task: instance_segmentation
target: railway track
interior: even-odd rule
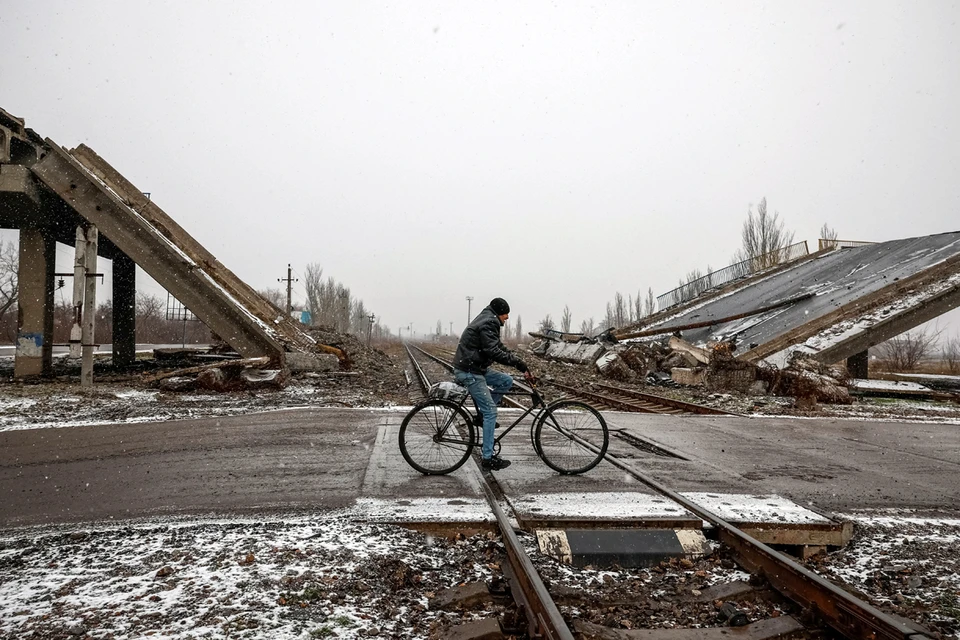
[[[717,539],[730,549],[737,563],[752,574],[764,576],[771,586],[805,612],[809,612],[821,623],[848,638],[923,640],[929,637],[918,626],[903,619],[887,615],[869,603],[861,600],[804,567],[788,556],[758,541],[715,514],[660,483],[626,461],[608,452],[605,460],[710,524]],[[509,562],[504,570],[519,611],[527,619],[529,638],[575,638],[519,541],[507,516],[499,503],[507,499],[491,474],[487,473],[483,477],[482,489],[496,517]],[[418,362],[412,349],[407,346],[407,351],[424,391],[429,387],[429,379]],[[439,361],[437,357],[417,348],[419,352]],[[660,635],[651,630],[650,639]],[[667,632],[664,636],[677,637]]]
[[[545,638],[549,640],[574,640],[573,635],[526,552],[515,533],[506,513],[500,506],[498,496],[504,495],[502,490],[489,473],[479,475],[483,479],[481,486],[488,503],[495,516],[508,561],[503,568],[519,612],[527,621],[529,638]],[[430,380],[415,356],[409,345],[405,345],[417,378],[424,392],[430,387]],[[429,355],[418,347],[419,352]]]
[[[572,395],[589,400],[604,407],[623,411],[675,415],[732,415],[727,412],[714,408],[672,399],[611,385],[599,383],[592,383],[591,388],[597,391],[586,391],[551,381],[549,384]]]

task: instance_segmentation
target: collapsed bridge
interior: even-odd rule
[[[84,280],[90,307],[95,307],[95,276],[97,255],[113,261],[113,359],[119,366],[132,363],[135,357],[135,264],[144,270],[244,358],[267,357],[278,368],[292,360],[305,361],[321,350],[343,358],[341,351],[316,343],[296,322],[272,305],[221,263],[147,196],[85,144],[69,151],[25,126],[24,121],[0,109],[0,228],[20,229],[18,315],[15,378],[49,373],[52,364],[55,263],[55,242],[84,247],[89,257],[75,274]],[[92,360],[92,328],[83,336],[84,360]]]
[[[662,310],[639,323],[613,332],[619,340],[681,332],[685,340],[696,345],[733,340],[737,359],[749,362],[764,360],[782,367],[796,351],[828,365],[845,360],[853,376],[865,378],[868,348],[914,328],[960,306],[960,231],[847,247],[835,242],[816,252],[704,292],[691,300]]]

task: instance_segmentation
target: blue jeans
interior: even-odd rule
[[[510,390],[513,384],[513,379],[509,375],[488,369],[484,375],[474,374],[454,369],[455,378],[459,384],[467,388],[483,418],[482,456],[486,460],[492,457],[494,436],[497,414],[497,405],[505,392]]]

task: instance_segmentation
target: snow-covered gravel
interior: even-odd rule
[[[348,512],[260,521],[231,519],[155,520],[132,523],[22,529],[0,532],[0,638],[18,638],[276,638],[283,639],[387,637],[426,638],[448,626],[502,613],[503,605],[490,603],[471,610],[442,611],[430,606],[431,598],[447,588],[470,582],[483,582],[498,574],[503,546],[490,533],[455,539],[428,536],[390,525],[359,522]],[[960,518],[885,513],[852,515],[858,532],[851,546],[811,562],[814,569],[864,592],[877,604],[927,625],[947,638],[960,638]],[[715,553],[697,564],[678,559],[655,570],[622,570],[572,569],[540,555],[534,559],[550,585],[569,602],[563,610],[616,625],[642,620],[656,626],[669,626],[679,610],[670,598],[687,599],[709,584],[747,578]],[[595,603],[611,598],[632,604],[619,606],[614,617],[589,613],[578,594],[586,592]],[[683,614],[708,625],[717,624],[711,604]],[[754,604],[755,616],[777,615]],[[537,555],[534,539],[526,535],[528,552]]]
[[[921,623],[949,638],[960,638],[960,516],[922,516],[900,511],[889,512],[857,513],[841,516],[855,522],[855,537],[848,546],[824,557],[817,558],[810,564],[821,574],[855,588],[881,607]]]
[[[428,600],[437,591],[465,582],[488,580],[499,546],[482,536],[468,540],[433,538],[395,526],[355,522],[343,515],[266,521],[154,521],[128,525],[54,528],[10,531],[0,535],[0,638],[53,638],[57,637],[120,638],[352,638],[372,636],[415,638],[427,637],[431,625],[447,624],[445,612],[427,610]],[[485,616],[485,611],[450,614],[454,622]]]

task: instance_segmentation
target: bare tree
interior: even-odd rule
[[[540,321],[540,325],[539,329],[541,333],[546,333],[547,331],[554,330],[555,328],[554,322],[550,314],[548,314]]]
[[[742,226],[742,247],[739,253],[737,262],[748,260],[753,260],[753,271],[764,269],[778,264],[786,259],[786,253],[782,250],[792,245],[794,233],[785,231],[783,222],[779,217],[779,213],[775,212],[772,216],[768,214],[766,198],[762,198],[757,207],[756,217],[752,208],[748,209],[748,216]]]
[[[837,244],[838,236],[837,232],[825,223],[820,230],[820,244],[819,248],[822,250],[835,248]]]
[[[615,314],[613,307],[610,302],[606,304],[604,321],[603,322],[603,327],[606,328],[617,327],[616,321]]]
[[[572,315],[569,306],[565,305],[561,319],[561,331],[565,333],[569,333],[571,329],[572,319]]]
[[[651,286],[648,290],[646,299],[644,305],[644,316],[650,316],[655,312],[656,308],[656,299]]]
[[[643,298],[642,291],[638,289],[637,296],[633,303],[631,314],[631,321],[638,321],[644,316],[643,309]]]
[[[620,292],[615,293],[613,313],[614,326],[619,327],[626,326],[629,322],[629,318],[627,308],[627,304]]]
[[[18,293],[18,248],[12,241],[8,242],[0,238],[0,318],[16,304]]]
[[[438,319],[436,327],[436,335],[438,338],[442,335],[443,331],[442,325],[442,321]]]
[[[593,317],[590,318],[581,322],[580,328],[580,332],[586,336],[592,337],[596,330]]]
[[[921,361],[931,355],[940,335],[940,331],[917,330],[894,337],[878,346],[881,357],[893,371],[913,371]]]
[[[518,315],[516,321],[516,329],[515,331],[516,339],[518,342],[522,340],[523,336],[522,331],[522,317]]]
[[[135,306],[136,320],[136,338],[138,342],[144,342],[148,343],[162,341],[166,305],[158,296],[142,293],[137,293]]]
[[[942,350],[942,356],[947,366],[948,370],[951,374],[956,374],[960,373],[960,337],[954,336],[945,341]]]
[[[286,293],[278,288],[268,288],[266,289],[258,290],[259,295],[281,311],[285,309],[286,305]]]

